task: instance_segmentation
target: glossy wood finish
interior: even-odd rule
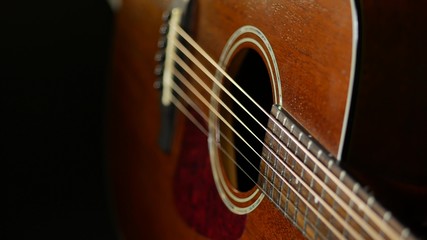
[[[111,166],[119,226],[126,239],[157,238],[170,238],[189,239],[197,236],[179,217],[173,203],[172,184],[177,155],[179,154],[180,128],[178,127],[176,137],[171,155],[164,155],[157,146],[157,135],[159,131],[159,112],[158,93],[151,87],[155,79],[152,73],[155,66],[153,57],[157,49],[158,30],[161,23],[161,15],[168,5],[168,1],[151,1],[129,0],[124,2],[123,7],[117,17],[113,78],[111,86],[110,143]],[[281,75],[284,106],[321,141],[333,152],[337,152],[348,84],[351,53],[351,21],[348,2],[344,1],[338,4],[327,1],[317,3],[289,2],[279,1],[262,3],[258,1],[197,1],[195,40],[217,61],[225,43],[234,31],[244,25],[253,25],[261,29],[267,36],[275,52]],[[269,202],[265,201],[260,208],[248,217],[247,228],[244,234],[245,238],[274,237],[285,234],[298,238],[302,237]]]
[[[253,25],[262,30],[270,42],[275,53],[278,64],[282,83],[283,101],[284,108],[304,126],[331,152],[337,155],[347,95],[347,91],[350,73],[352,50],[352,21],[349,1],[318,1],[314,2],[300,1],[199,1],[197,13],[197,27],[194,38],[214,59],[218,59],[227,40],[239,27],[246,25]]]
[[[177,130],[171,155],[163,154],[157,146],[157,137],[159,130],[159,94],[151,87],[155,79],[153,72],[155,65],[153,57],[157,49],[158,30],[161,23],[161,14],[168,7],[169,1],[125,0],[117,18],[117,22],[111,91],[109,143],[109,153],[115,203],[120,230],[126,239],[189,239],[202,238],[184,223],[174,207],[172,185],[183,132],[182,126],[183,116],[178,115]],[[279,65],[282,83],[284,108],[302,125],[329,150],[337,155],[346,100],[351,58],[351,22],[349,1],[196,1],[194,39],[217,61],[225,43],[235,29],[248,24],[256,26],[265,33],[273,47]],[[248,216],[243,239],[260,238],[274,238],[286,235],[285,239],[302,237],[274,208],[271,203],[264,200],[260,207]],[[366,176],[366,166],[374,166],[374,173],[389,160],[382,158],[364,158],[361,145],[369,145],[371,150],[376,142],[360,140],[349,149],[357,147],[358,153],[347,158],[348,167],[366,183],[381,186],[382,182]],[[370,79],[391,79],[394,74],[382,75],[388,69],[387,64],[378,70],[375,56],[389,50],[383,47],[381,53],[375,50],[382,44],[378,43],[365,48],[365,52],[374,51],[363,58],[367,63],[362,65]],[[376,7],[365,0],[364,9],[370,13],[370,23],[375,23]],[[395,161],[394,168],[387,167],[387,176],[400,176],[398,163],[402,157]],[[385,15],[378,28],[393,29],[385,23],[394,17]],[[375,42],[375,29],[371,29],[364,42]],[[425,179],[425,171],[419,170],[413,183]],[[401,77],[409,68],[409,63],[399,71]],[[418,73],[422,71],[422,67],[413,62]],[[402,177],[409,179],[410,169]],[[399,57],[405,57],[405,50],[401,50]],[[360,139],[366,138],[370,134],[360,134]],[[413,160],[412,165],[417,165],[419,161]],[[393,44],[400,45],[397,39]],[[420,103],[419,108],[426,107]]]

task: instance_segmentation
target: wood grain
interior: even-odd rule
[[[266,2],[244,1],[235,2],[223,1],[201,1],[198,8],[198,28],[195,32],[194,38],[214,59],[218,59],[227,40],[235,30],[244,25],[253,25],[263,31],[273,48],[278,62],[282,85],[284,108],[332,153],[337,155],[347,95],[347,91],[350,73],[352,50],[352,26],[349,2],[345,1],[334,2],[328,1],[307,2],[303,1],[270,1]]]
[[[167,8],[169,1],[126,0],[117,16],[113,75],[111,83],[109,145],[110,169],[113,178],[114,198],[119,226],[125,239],[190,239],[203,238],[187,225],[179,215],[174,205],[173,186],[172,182],[180,150],[180,143],[184,135],[182,127],[182,116],[178,115],[177,126],[172,152],[169,156],[161,152],[157,145],[157,135],[160,127],[159,94],[151,87],[155,79],[153,72],[156,63],[153,58],[157,49],[158,30],[161,23],[161,14]],[[214,59],[218,60],[226,41],[237,28],[246,25],[252,25],[262,30],[269,40],[274,50],[278,62],[282,85],[284,108],[333,154],[337,155],[341,133],[350,74],[352,47],[352,26],[349,1],[244,1],[206,0],[196,2],[196,12],[193,17],[194,22],[193,37]],[[274,238],[299,239],[303,236],[265,199],[260,207],[248,216],[246,229],[242,238],[249,239],[256,238],[267,239]]]
[[[423,140],[426,134],[427,99],[424,95],[427,90],[426,77],[426,15],[422,10],[427,7],[425,2],[397,1],[391,4],[385,1],[373,1],[363,0],[360,5],[361,17],[361,52],[357,108],[354,116],[351,145],[344,161],[346,168],[363,183],[370,186],[377,198],[393,211],[398,217],[425,234],[426,208],[426,165]],[[154,62],[153,57],[157,49],[158,30],[161,23],[161,15],[170,1],[126,0],[117,16],[113,75],[110,87],[109,146],[108,152],[117,209],[117,220],[126,239],[155,238],[172,238],[191,239],[201,237],[185,224],[173,206],[172,183],[183,132],[181,128],[177,128],[174,148],[171,155],[166,155],[157,148],[157,135],[159,131],[159,116],[158,93],[152,89]],[[197,9],[193,19],[194,25],[193,36],[212,57],[217,60],[228,37],[239,27],[249,24],[256,26],[265,33],[274,49],[279,65],[282,84],[284,108],[333,154],[337,153],[349,75],[351,24],[348,1],[196,1]],[[265,200],[259,208],[249,215],[244,238],[272,238],[286,234],[289,224]],[[178,127],[182,120],[178,115]]]

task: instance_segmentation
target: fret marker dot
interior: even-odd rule
[[[369,207],[370,206],[374,203],[375,200],[374,197],[370,196],[368,199],[368,203],[367,201]]]
[[[409,236],[410,230],[407,228],[405,228],[402,232],[401,234],[403,238],[405,238]]]
[[[383,220],[388,221],[391,219],[391,212],[388,211],[384,214],[383,219]]]
[[[342,182],[344,178],[346,174],[346,172],[344,171],[342,171],[339,178]]]
[[[333,164],[333,160],[329,160],[328,164],[328,168],[332,168],[331,167]]]
[[[353,187],[353,189],[352,189],[354,193],[356,193],[360,187],[360,186],[357,182]]]

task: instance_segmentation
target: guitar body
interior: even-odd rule
[[[383,11],[378,10],[381,4],[373,1],[364,1],[360,6],[363,22],[372,27],[362,25],[362,33],[355,23],[356,7],[349,1],[223,1],[205,0],[191,2],[190,32],[195,41],[217,62],[220,58],[231,36],[242,26],[253,26],[262,31],[272,49],[277,70],[266,67],[271,80],[266,82],[250,79],[254,85],[270,84],[277,87],[272,94],[272,102],[280,105],[324,147],[346,169],[358,180],[381,193],[376,198],[388,200],[396,190],[410,198],[398,197],[396,202],[388,201],[387,207],[411,224],[411,228],[423,229],[426,219],[426,160],[419,150],[384,155],[391,143],[399,140],[398,130],[395,137],[382,140],[377,135],[370,137],[375,130],[385,131],[395,125],[413,127],[402,135],[408,138],[426,133],[426,97],[418,98],[407,89],[401,93],[412,98],[399,98],[398,109],[409,115],[421,112],[415,120],[416,126],[391,113],[395,109],[371,91],[383,86],[391,92],[406,87],[415,87],[417,96],[426,90],[426,84],[421,81],[427,75],[420,70],[427,69],[426,62],[415,49],[427,41],[424,30],[419,36],[412,28],[415,18],[405,22],[407,15],[420,16],[416,10],[424,8],[401,1],[400,5]],[[209,159],[207,137],[197,131],[184,115],[178,112],[174,118],[174,129],[170,153],[159,149],[158,139],[161,126],[160,93],[153,88],[156,77],[153,72],[157,64],[153,58],[158,50],[159,29],[162,23],[162,15],[170,6],[170,1],[126,0],[117,15],[112,76],[110,88],[110,101],[108,133],[109,145],[108,152],[114,208],[120,233],[126,239],[201,239],[205,238],[224,239],[270,239],[274,238],[299,239],[304,237],[268,199],[264,198],[254,210],[246,215],[237,215],[228,211],[217,193]],[[396,57],[385,56],[390,50],[381,44],[385,42],[381,33],[392,34],[394,27],[410,30],[406,38],[392,41],[389,45],[397,46]],[[264,57],[261,50],[247,42],[241,47],[254,49],[265,63],[270,56]],[[380,113],[396,120],[389,125],[380,124]],[[420,141],[402,142],[409,149],[418,149]],[[358,93],[363,98],[354,102],[354,86],[361,87]],[[416,100],[417,111],[406,108],[410,100]],[[391,100],[394,94],[381,92],[377,94]],[[401,163],[406,155],[409,165],[401,170]],[[396,87],[399,81],[404,75],[407,81]],[[413,200],[415,204],[408,208],[403,206]],[[356,48],[358,34],[362,48]],[[412,59],[401,64],[397,59]],[[202,106],[202,111],[208,114],[210,110]],[[416,213],[416,217],[411,220],[410,215]],[[413,70],[411,75],[407,75],[407,70]],[[382,141],[385,145],[375,146]],[[396,14],[402,18],[395,19]]]

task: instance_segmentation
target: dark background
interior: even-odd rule
[[[1,14],[1,68],[0,72],[1,84],[2,125],[1,129],[2,145],[1,156],[2,162],[7,162],[7,166],[3,168],[8,188],[6,206],[6,230],[0,238],[9,239],[116,239],[113,212],[110,208],[107,170],[105,161],[104,118],[106,110],[105,101],[113,31],[113,14],[105,0],[78,0],[76,1],[10,1],[2,3]]]

